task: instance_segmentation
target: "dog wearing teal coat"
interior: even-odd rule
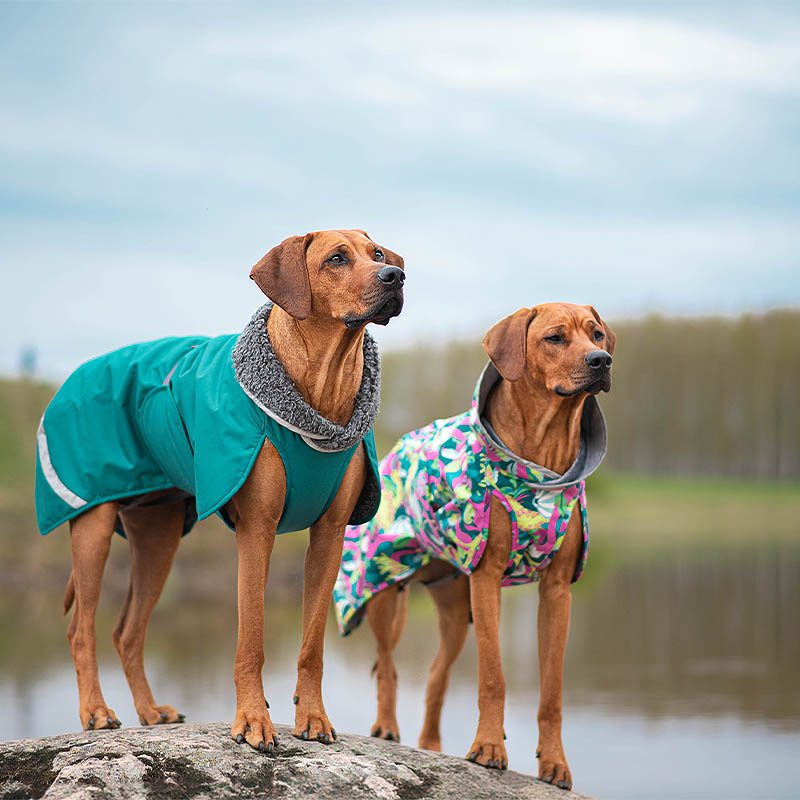
[[[36,513],[43,535],[67,521],[71,529],[72,569],[65,598],[65,613],[75,605],[68,633],[78,681],[80,718],[84,729],[115,728],[121,724],[101,692],[97,670],[94,622],[104,567],[114,530],[127,538],[131,552],[131,584],[113,634],[141,725],[183,721],[174,707],[156,703],[144,673],[143,646],[149,617],[167,578],[181,537],[199,520],[216,513],[234,531],[238,553],[239,626],[234,676],[237,704],[231,737],[265,753],[279,745],[262,686],[264,593],[275,534],[311,528],[305,565],[303,631],[295,695],[295,736],[331,743],[336,737],[321,700],[322,652],[326,617],[341,555],[345,524],[365,522],[377,511],[379,496],[373,426],[378,407],[380,370],[376,345],[364,328],[369,323],[386,324],[403,309],[403,259],[372,241],[363,230],[317,232],[287,239],[267,253],[251,271],[251,277],[269,299],[240,333],[216,337],[193,336],[164,339],[123,348],[85,363],[68,378],[46,409],[37,436]]]

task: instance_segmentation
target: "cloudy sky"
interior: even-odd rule
[[[378,335],[385,347],[449,336],[478,336],[491,322],[522,305],[559,299],[595,304],[607,317],[638,316],[652,310],[678,313],[725,312],[800,304],[800,157],[800,12],[791,3],[435,3],[393,3],[0,3],[0,372],[15,372],[23,346],[37,347],[41,372],[59,378],[87,357],[126,343],[170,334],[231,332],[241,328],[261,299],[247,272],[265,251],[288,235],[329,227],[359,227],[406,258],[407,310]]]

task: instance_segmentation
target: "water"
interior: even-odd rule
[[[564,744],[577,789],[601,798],[800,798],[800,630],[796,615],[800,605],[800,549],[641,555],[623,564],[600,553],[574,591],[573,619],[565,675]],[[234,707],[232,676],[236,618],[233,585],[223,586],[217,597],[187,598],[183,577],[167,592],[153,619],[146,657],[156,701],[173,704],[193,721],[231,719]],[[41,590],[35,597],[6,603],[0,615],[0,739],[35,737],[77,729],[77,690],[57,600]],[[536,590],[530,586],[504,590],[502,636],[508,691],[506,721],[511,768],[535,774],[537,675],[535,642]],[[366,624],[344,641],[329,627],[324,685],[327,712],[339,730],[367,734],[374,717],[373,646]],[[399,719],[404,743],[413,744],[420,729],[426,672],[437,643],[431,605],[422,588],[413,592],[409,626],[396,654],[400,678]],[[300,621],[296,607],[267,598],[265,689],[275,722],[293,723],[294,662],[299,644]],[[473,738],[477,717],[475,644],[471,638],[455,669],[443,716],[443,745],[446,752],[464,755]],[[107,700],[125,724],[135,723],[136,715],[115,653],[107,642],[114,619],[109,602],[97,621],[101,643],[101,680]]]

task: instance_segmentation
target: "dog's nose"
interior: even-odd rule
[[[610,354],[603,350],[597,350],[591,352],[586,355],[586,362],[589,367],[594,370],[603,369],[601,368],[610,369],[612,365],[612,358]]]
[[[402,285],[405,280],[405,274],[403,270],[398,267],[392,266],[386,266],[377,271],[377,278],[383,283],[389,286],[396,285]]]

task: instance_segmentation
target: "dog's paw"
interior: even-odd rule
[[[505,770],[508,766],[508,756],[504,745],[502,736],[494,740],[479,735],[472,744],[466,758],[471,761],[486,767]]]
[[[104,703],[94,703],[91,707],[83,708],[79,711],[83,730],[118,729],[122,724],[112,709],[108,708]]]
[[[553,752],[551,753],[546,750],[538,750],[536,755],[539,760],[538,778],[543,781],[550,783],[562,789],[572,789],[572,777],[563,752]]]
[[[294,736],[306,740],[315,740],[325,744],[329,744],[336,740],[336,732],[329,720],[321,703],[304,705],[298,697],[295,701],[296,706]]]
[[[378,719],[373,725],[370,732],[371,737],[384,739],[384,740],[400,742],[399,725],[396,719],[390,720],[382,720]]]
[[[237,743],[241,744],[245,742],[254,749],[263,752],[272,753],[278,745],[277,735],[267,709],[266,700],[263,705],[255,709],[237,709],[236,717],[231,729],[231,736]]]
[[[139,721],[142,726],[148,726],[160,724],[181,723],[185,721],[185,715],[177,712],[172,706],[165,705],[154,706],[138,711]]]

